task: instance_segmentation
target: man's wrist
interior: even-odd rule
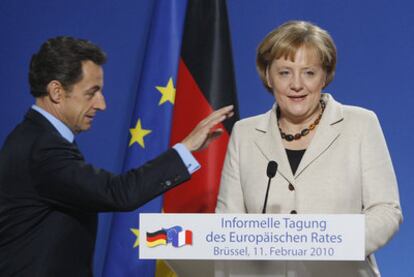
[[[187,168],[188,171],[191,175],[201,167],[197,160],[195,158],[184,143],[178,143],[173,146],[173,147],[177,152]]]

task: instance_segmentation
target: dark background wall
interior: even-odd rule
[[[393,160],[399,184],[402,205],[405,219],[400,231],[390,243],[376,253],[383,276],[412,276],[414,272],[410,263],[414,245],[412,237],[414,230],[413,218],[414,204],[413,176],[410,172],[412,167],[409,157],[413,156],[414,100],[413,90],[414,58],[414,27],[412,17],[414,13],[414,2],[375,0],[364,1],[298,0],[227,0],[228,7],[241,118],[264,112],[272,106],[273,99],[263,88],[255,71],[255,50],[257,45],[270,30],[287,20],[298,19],[311,21],[328,30],[336,42],[338,50],[338,64],[336,78],[326,90],[343,103],[362,106],[374,110],[380,119]],[[45,0],[41,1],[19,0],[0,0],[0,145],[11,130],[20,120],[33,101],[29,93],[27,74],[28,63],[31,56],[47,38],[59,35],[70,35],[91,40],[101,46],[108,53],[109,59],[105,67],[105,94],[108,105],[107,111],[99,115],[91,131],[80,135],[77,140],[88,161],[100,167],[116,172],[120,172],[127,143],[132,101],[138,83],[154,1],[71,0],[67,1]],[[97,276],[100,275],[110,214],[101,214],[95,265]]]

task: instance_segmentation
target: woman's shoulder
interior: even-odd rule
[[[374,111],[371,110],[363,107],[351,105],[342,105],[343,112],[344,116],[344,118],[356,120],[361,121],[376,119],[377,117]]]
[[[339,102],[338,102],[330,95],[329,94],[330,101],[332,101],[334,110],[339,111],[339,114],[342,114],[343,118],[347,120],[356,120],[360,122],[362,121],[376,119],[377,117],[374,111],[371,110],[366,108],[354,105],[343,104]]]
[[[345,125],[348,128],[352,129],[354,133],[359,133],[359,132],[363,133],[370,132],[374,129],[380,128],[380,123],[378,118],[375,112],[369,109],[363,107],[351,105],[342,105],[342,110],[343,118]]]

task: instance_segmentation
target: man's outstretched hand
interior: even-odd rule
[[[200,122],[182,142],[186,146],[189,151],[198,151],[203,149],[207,147],[210,143],[212,141],[218,137],[223,133],[223,129],[219,128],[215,130],[216,125],[220,123],[226,119],[232,117],[234,113],[233,110],[233,105],[230,105],[217,110],[212,113],[207,117]]]

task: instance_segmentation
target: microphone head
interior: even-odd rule
[[[275,161],[271,160],[273,161],[269,161],[267,168],[267,174],[268,178],[273,178],[275,176],[278,166],[278,165]]]

